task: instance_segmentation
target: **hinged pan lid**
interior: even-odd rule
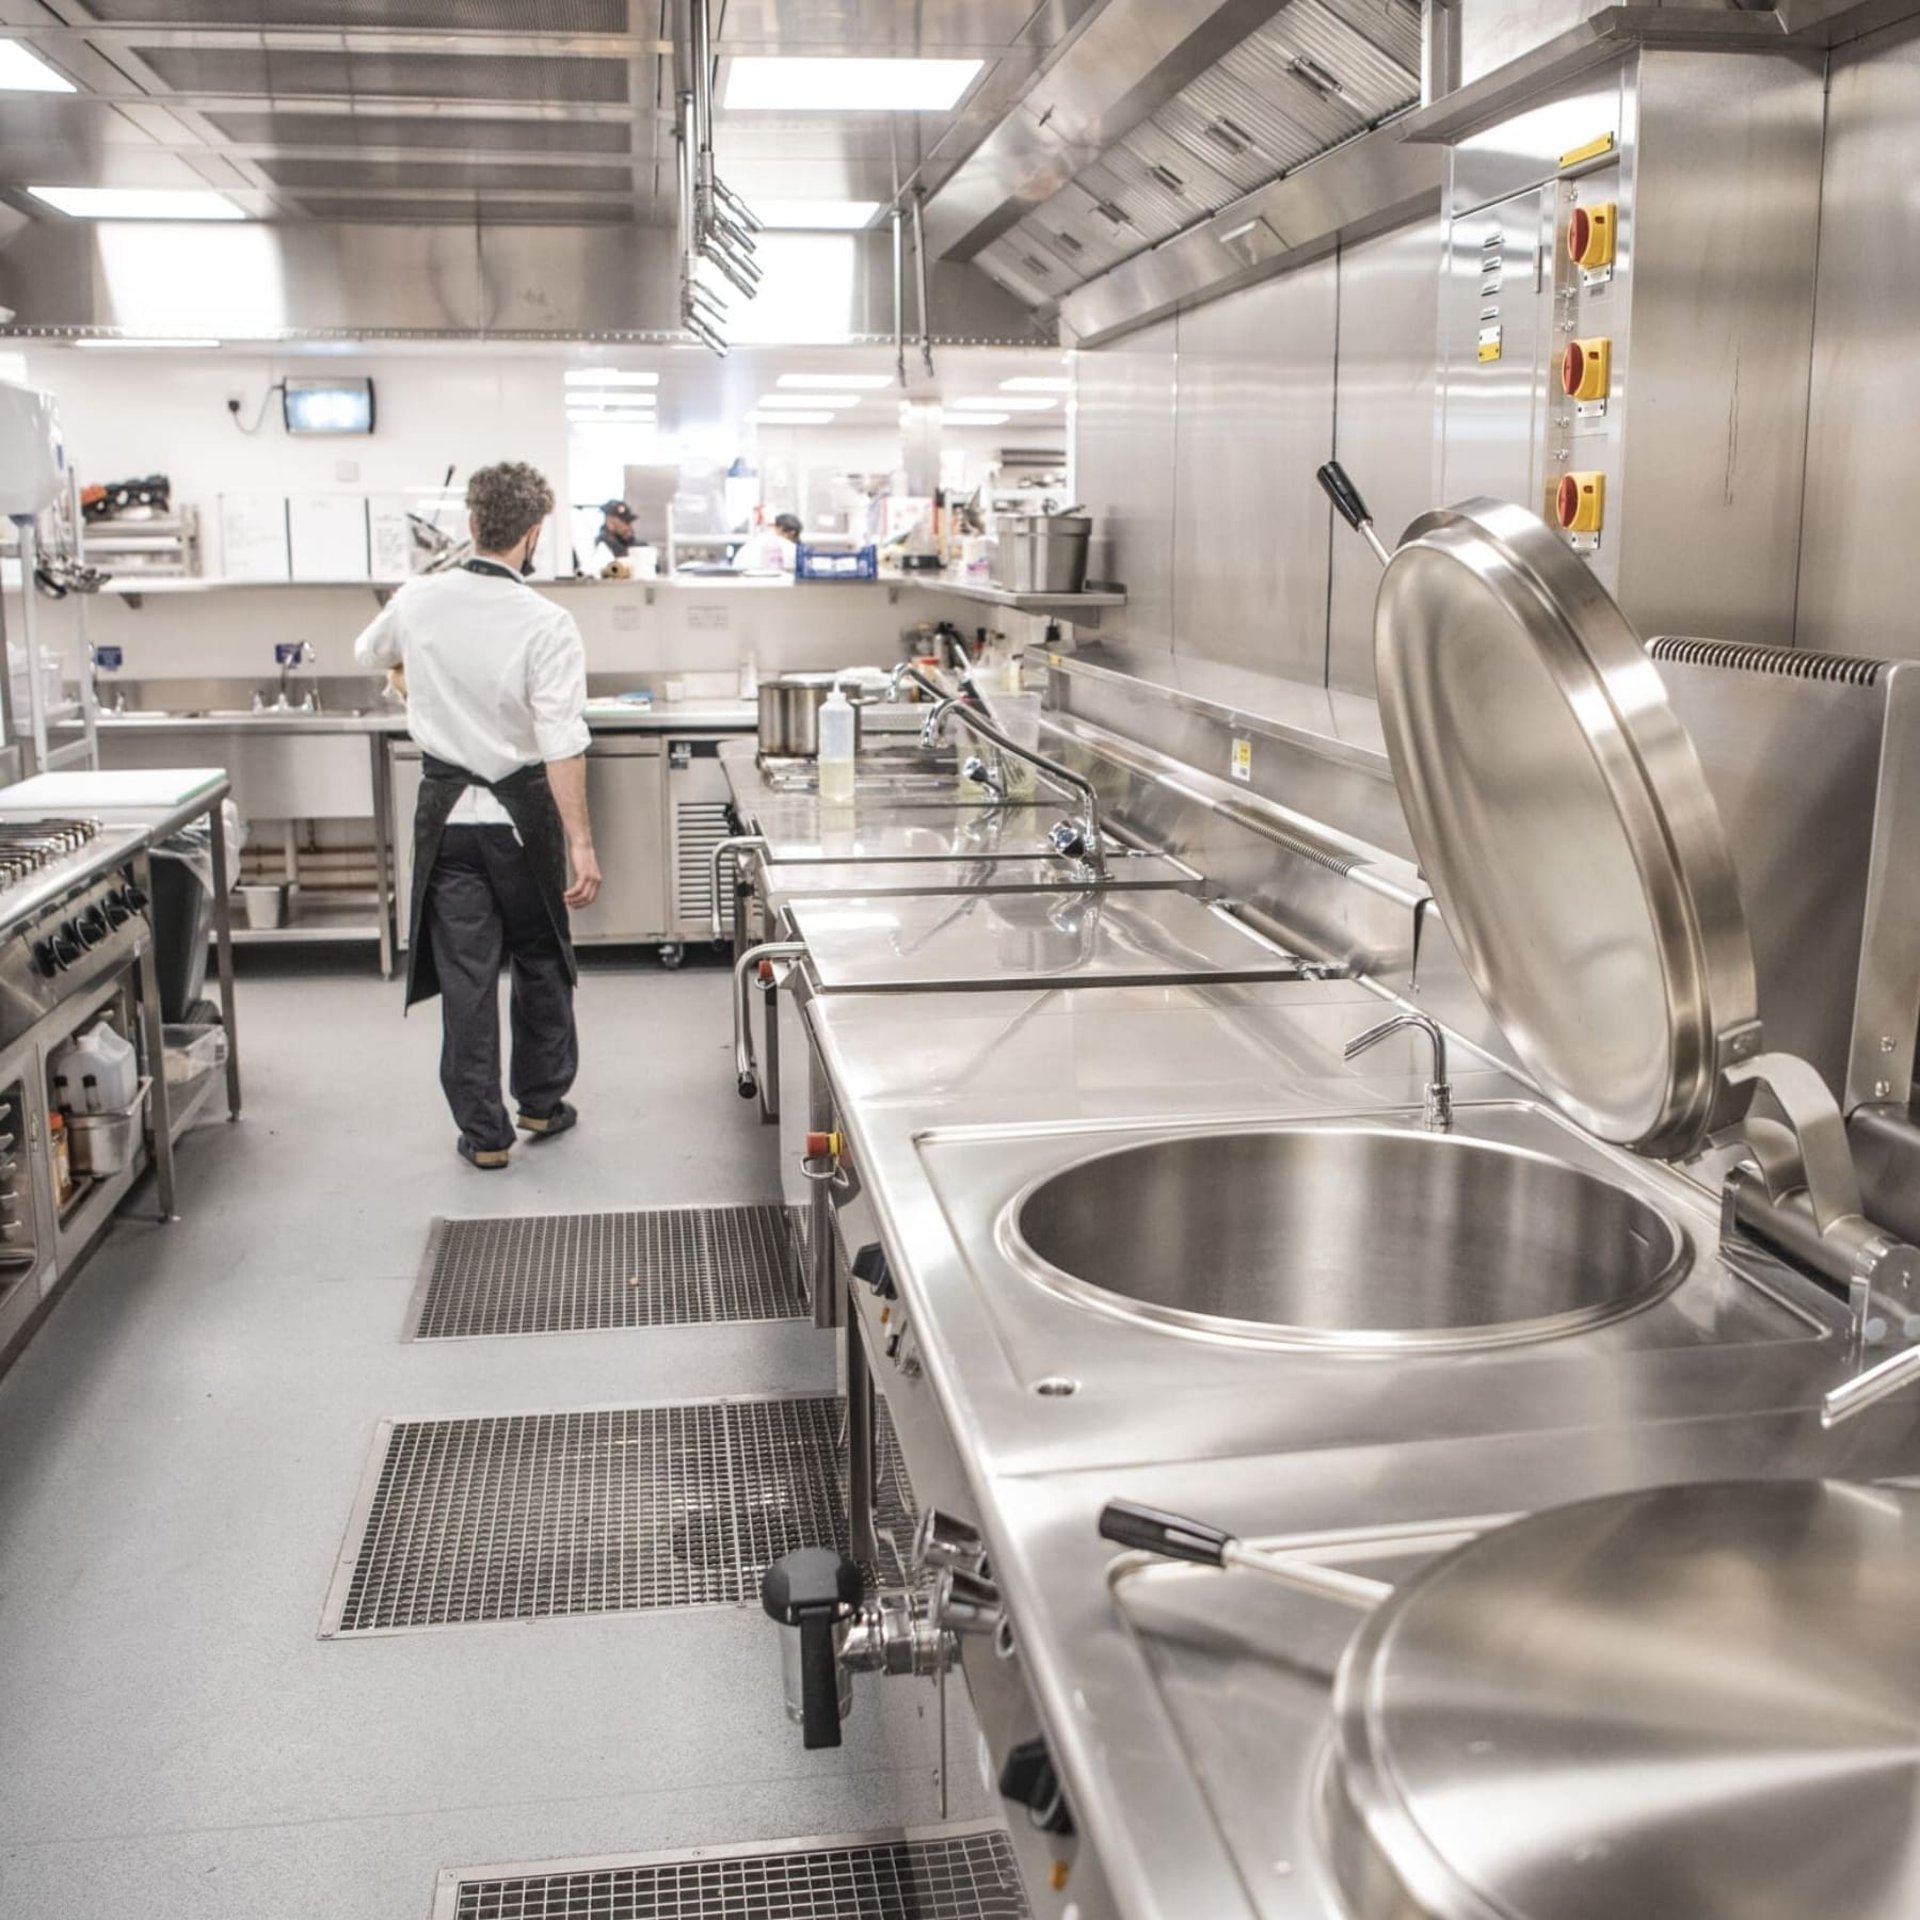
[[[1920,1493],[1888,1486],[1790,1480],[1685,1484],[1602,1497],[1533,1514],[1460,1547],[1400,1587],[1350,1642],[1337,1675],[1323,1802],[1325,1841],[1356,1920],[1909,1920],[1920,1908],[1920,1849],[1914,1845],[1914,1810],[1920,1795],[1920,1637],[1913,1628],[1920,1569]]]
[[[1710,1126],[1737,1117],[1743,1099],[1722,1083],[1722,1068],[1760,1048],[1752,954],[1731,857],[1697,756],[1636,633],[1581,561],[1531,512],[1482,498],[1415,520],[1388,564],[1378,596],[1375,629],[1378,690],[1389,755],[1420,861],[1472,980],[1529,1074],[1567,1114],[1597,1137],[1658,1157],[1681,1157],[1698,1147]]]

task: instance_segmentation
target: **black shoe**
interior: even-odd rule
[[[505,1170],[510,1162],[510,1148],[477,1148],[462,1134],[457,1141],[457,1150],[461,1158],[479,1170],[488,1172]]]
[[[516,1125],[535,1139],[550,1138],[570,1130],[579,1123],[578,1111],[563,1099],[549,1115],[537,1115],[522,1111],[516,1117]]]

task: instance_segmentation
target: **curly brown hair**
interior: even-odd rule
[[[484,552],[505,552],[552,513],[556,499],[548,480],[536,469],[525,462],[502,462],[476,470],[470,477],[465,500],[471,515],[477,547]]]

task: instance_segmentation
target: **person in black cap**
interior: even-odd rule
[[[624,500],[614,499],[602,503],[603,522],[596,538],[596,546],[604,546],[614,560],[625,560],[638,542],[635,533],[633,509]]]

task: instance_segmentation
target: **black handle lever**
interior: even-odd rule
[[[864,1584],[858,1564],[829,1548],[801,1548],[780,1557],[767,1568],[760,1587],[764,1612],[781,1625],[801,1631],[803,1746],[809,1750],[841,1746],[836,1626],[860,1606]]]
[[[1117,1544],[1163,1556],[1214,1566],[1225,1565],[1225,1553],[1234,1536],[1198,1520],[1119,1500],[1108,1503],[1100,1515],[1099,1531],[1102,1537]]]
[[[1330,460],[1317,470],[1317,479],[1339,512],[1352,528],[1359,530],[1373,518],[1359,491],[1343,467],[1336,461]]]

